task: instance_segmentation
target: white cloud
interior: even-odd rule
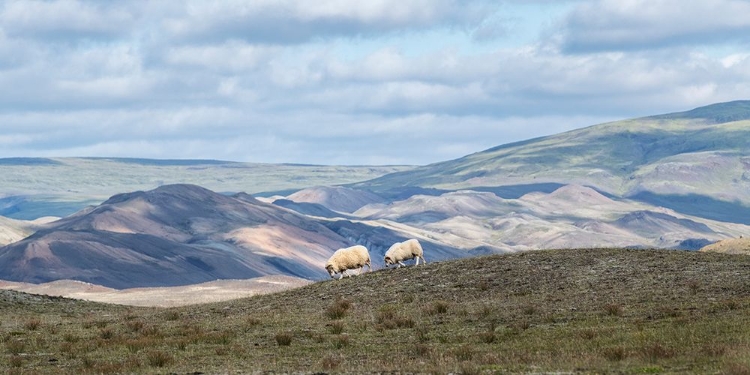
[[[672,11],[670,1],[637,2],[581,1],[552,39],[518,45],[502,42],[506,10],[523,3],[512,14],[514,24],[523,22],[523,11],[539,9],[558,3],[537,0],[531,8],[521,1],[491,2],[428,1],[320,2],[288,1],[97,2],[64,0],[43,2],[7,1],[0,6],[0,156],[114,156],[227,159],[244,161],[356,164],[381,163],[425,163],[441,161],[502,144],[610,120],[684,110],[701,105],[750,97],[750,57],[737,43],[714,54],[690,46],[714,39],[694,36],[696,30],[715,30],[706,33],[715,36],[745,26],[738,16],[726,25],[703,19],[695,25],[681,25],[679,20],[701,11],[701,4],[686,1],[683,10]],[[717,12],[741,11],[748,1],[716,0]],[[607,24],[596,24],[594,15],[611,22],[611,29],[624,30],[622,38],[607,39]],[[587,40],[576,32],[595,31],[602,27],[602,41]],[[570,47],[579,42],[575,55],[560,47],[563,40]],[[483,31],[489,33],[481,42],[475,41]],[[533,25],[544,23],[535,13]]]
[[[248,44],[244,42],[230,41],[218,45],[184,46],[175,46],[168,49],[164,54],[165,63],[172,65],[180,65],[213,71],[240,73],[256,70],[269,62],[279,51],[279,47],[273,47]]]
[[[193,40],[210,41],[240,39],[252,42],[277,44],[302,43],[324,37],[349,37],[355,35],[366,35],[445,26],[469,26],[479,23],[493,9],[482,1],[464,2],[453,0],[378,0],[363,2],[335,0],[309,1],[278,0],[274,1],[200,1],[189,1],[183,12],[173,14],[161,23],[168,36],[184,41]]]
[[[741,42],[747,42],[750,31],[750,2],[743,0],[600,0],[582,3],[565,19],[562,32],[562,42],[565,49],[576,52],[648,49],[669,46]]]
[[[107,3],[92,1],[62,0],[50,1],[26,0],[6,0],[0,8],[0,24],[5,33],[9,35],[29,38],[40,37],[62,40],[72,37],[111,38],[122,34],[123,30],[129,30],[136,17],[131,12],[132,8],[121,7],[118,3]]]

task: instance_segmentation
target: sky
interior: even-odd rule
[[[449,160],[492,147],[615,120],[682,111],[717,102],[750,99],[750,0],[382,0],[352,1],[346,0],[164,1],[0,0],[0,157],[125,157],[171,159],[214,159],[247,162],[346,165],[426,164]]]

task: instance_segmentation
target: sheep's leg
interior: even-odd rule
[[[416,258],[415,256],[415,266],[418,266],[419,264],[419,259],[420,259],[418,255]]]
[[[406,266],[402,261],[398,261],[399,266],[398,268],[402,267],[400,266],[406,267]]]
[[[427,263],[425,258],[423,257],[425,256],[421,256],[422,261],[423,265]]]

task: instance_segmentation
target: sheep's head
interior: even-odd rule
[[[333,265],[329,264],[325,267],[331,278],[335,278],[335,271]]]
[[[384,259],[385,265],[386,267],[390,265],[395,264],[391,257],[387,256],[386,255]]]

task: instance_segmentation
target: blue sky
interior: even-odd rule
[[[295,1],[281,0],[231,1],[20,1],[0,0],[0,157],[102,156],[152,158],[193,158],[276,163],[353,164],[425,164],[447,160],[506,143],[552,134],[607,121],[686,110],[712,103],[750,98],[750,0],[612,0],[544,1],[372,0],[365,2],[338,0]]]

